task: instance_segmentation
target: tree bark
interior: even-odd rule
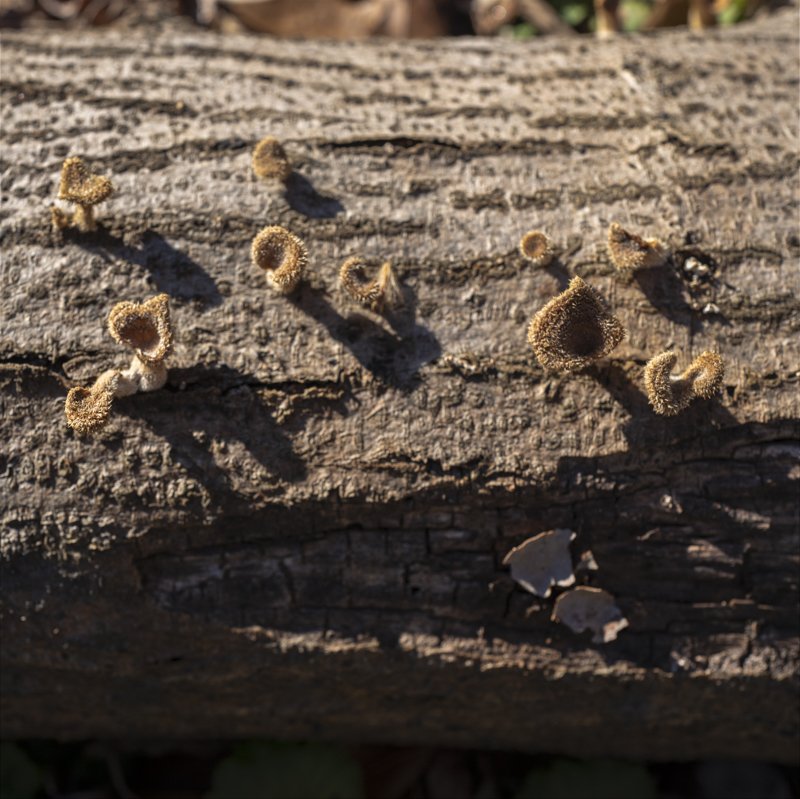
[[[2,734],[6,736],[264,736],[436,743],[652,759],[745,757],[797,763],[798,423],[797,34],[794,11],[728,30],[595,40],[306,43],[194,33],[4,34],[2,356]],[[159,291],[170,294],[178,339],[166,389],[118,400],[109,427],[94,439],[79,439],[64,423],[65,392],[127,359],[103,327],[114,302],[143,300]],[[630,625],[606,646],[550,620],[554,598],[538,599],[515,586],[501,560],[513,545],[554,527],[574,529],[573,559],[591,550],[599,568],[577,578],[612,593]],[[575,273],[601,291],[630,333],[608,361],[577,374],[544,373],[524,340],[528,320]],[[672,419],[654,416],[642,391],[642,365],[670,346],[684,364],[704,349],[718,349],[728,364],[723,391]],[[55,235],[49,221],[61,160],[79,154],[118,188],[98,213],[97,233]],[[389,319],[356,310],[335,286],[338,267],[351,254],[392,260],[405,287],[407,306]],[[274,294],[248,258],[251,238],[266,224],[282,224],[307,241],[309,278],[290,300]],[[615,276],[603,245],[612,220],[670,244],[669,266],[624,281]],[[284,189],[258,181],[249,169],[252,146],[267,133],[284,141],[296,171]],[[517,254],[518,237],[531,227],[547,231],[563,251],[555,266],[534,270]],[[689,257],[709,267],[703,280],[689,280]]]

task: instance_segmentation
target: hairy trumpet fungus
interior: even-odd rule
[[[359,257],[350,257],[342,264],[339,274],[339,280],[342,287],[351,298],[363,305],[378,311],[399,307],[403,304],[402,291],[390,262],[383,263],[378,272],[377,277],[373,280],[366,280],[364,273],[367,264],[365,260]]]
[[[120,386],[121,376],[119,370],[109,370],[100,375],[91,388],[75,387],[68,392],[65,405],[65,413],[68,425],[74,429],[79,435],[90,435],[104,427],[108,420],[114,399]]]
[[[94,231],[96,227],[93,206],[105,200],[112,194],[114,187],[108,178],[90,173],[80,157],[72,157],[64,160],[61,171],[58,198],[76,204],[76,209],[71,217],[56,206],[50,208],[54,227],[62,229],[73,223],[82,232]]]
[[[87,435],[98,431],[107,423],[114,399],[138,393],[158,390],[166,384],[167,370],[163,362],[172,350],[173,337],[167,294],[160,294],[143,303],[121,302],[113,307],[108,318],[108,329],[114,340],[134,350],[134,356],[129,367],[123,371],[112,369],[101,374],[90,389],[75,387],[68,392],[65,409],[68,424],[81,435]]]
[[[253,240],[251,248],[252,261],[254,265],[266,271],[268,281],[276,291],[282,294],[288,294],[294,290],[300,281],[307,262],[307,248],[302,240],[281,226],[269,226],[260,231]]]
[[[695,358],[681,375],[673,375],[672,371],[677,361],[677,353],[666,351],[652,358],[645,366],[644,375],[645,386],[649,401],[655,412],[661,415],[672,416],[676,415],[686,408],[695,398],[710,398],[720,389],[724,376],[724,361],[718,353],[705,351]]]
[[[141,304],[129,302],[122,302],[115,305],[109,314],[108,321],[108,329],[114,340],[133,350],[135,354],[128,369],[122,372],[122,377],[132,389],[128,393],[155,391],[163,387],[167,380],[167,370],[163,361],[172,352],[173,338],[169,309],[169,297],[165,294],[160,294]]]
[[[538,267],[545,267],[550,264],[555,254],[555,248],[551,239],[545,233],[538,231],[529,231],[522,236],[519,245],[519,249],[522,256],[533,264]]]
[[[529,326],[527,338],[539,361],[545,368],[568,371],[578,370],[607,355],[622,341],[626,334],[626,330],[620,321],[610,313],[601,294],[578,277],[574,277],[565,291],[546,304],[533,318]]]
[[[626,272],[640,268],[651,268],[663,265],[667,261],[668,252],[664,244],[659,239],[645,239],[626,230],[617,223],[612,223],[609,228],[607,249],[612,263],[619,272]]]
[[[255,173],[258,177],[270,180],[275,179],[284,182],[291,176],[292,168],[284,148],[276,138],[269,136],[258,142],[254,149],[252,159],[252,166]]]
[[[120,302],[113,307],[108,318],[108,329],[114,340],[134,350],[138,359],[146,363],[153,364],[162,362],[172,351],[172,330],[169,309],[169,298],[167,294],[160,294],[143,303]]]

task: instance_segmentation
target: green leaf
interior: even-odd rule
[[[317,744],[250,743],[238,748],[233,755],[221,761],[214,771],[212,787],[205,799],[363,799],[363,781],[360,767],[347,753],[336,747]]]
[[[0,798],[5,799],[34,799],[42,786],[43,780],[39,769],[21,748],[12,743],[1,743],[0,748]]]
[[[572,761],[560,759],[547,769],[535,769],[528,773],[516,799],[656,799],[657,791],[654,779],[643,765],[603,760],[587,761]]]

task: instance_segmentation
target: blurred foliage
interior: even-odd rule
[[[503,26],[499,31],[499,35],[509,37],[521,41],[529,40],[537,36],[538,32],[534,26],[527,22],[522,22],[517,24]]]
[[[33,799],[38,793],[43,783],[42,775],[39,769],[31,759],[16,745],[12,743],[0,743],[0,798],[5,799]]]
[[[641,29],[649,16],[651,11],[651,4],[643,0],[623,0],[620,3],[620,15],[622,26],[624,31],[636,31]]]
[[[594,6],[592,0],[551,0],[551,4],[555,9],[562,20],[574,28],[579,29],[586,26],[590,18],[594,17]]]
[[[233,755],[220,762],[214,772],[212,787],[206,799],[327,799],[360,799],[363,795],[363,783],[360,766],[340,748],[320,744],[248,743],[237,748]]]
[[[0,0],[0,27],[23,27],[31,25],[63,25],[76,28],[137,24],[136,20],[152,25],[161,25],[166,19],[181,17],[224,32],[234,30],[258,30],[280,36],[302,37],[348,33],[355,36],[378,35],[391,37],[457,35],[478,31],[486,35],[498,35],[525,40],[541,35],[548,30],[537,30],[537,16],[513,0],[393,0],[397,8],[406,7],[396,18],[411,21],[407,27],[399,23],[375,30],[359,28],[360,8],[374,4],[378,7],[384,0],[361,0],[357,3],[328,0],[237,0],[223,4],[217,0]],[[654,0],[619,0],[619,17],[622,30],[632,32],[643,28],[686,23],[685,2],[676,0],[676,6],[685,8],[668,16],[653,14],[658,5],[666,6],[669,1],[658,3]],[[581,33],[591,33],[596,27],[593,0],[544,0],[563,23]],[[720,25],[732,25],[750,17],[768,0],[714,0],[714,13]],[[477,20],[482,14],[490,16],[496,7],[506,12],[497,16],[498,23],[487,22],[488,28],[484,30]],[[335,13],[295,14],[299,4],[309,8],[336,8]],[[318,18],[320,24],[310,31],[301,27]],[[335,29],[324,29],[319,26],[331,26]]]
[[[735,24],[745,19],[748,13],[749,7],[749,0],[727,0],[723,7],[721,7],[717,14],[718,21],[722,25],[730,25]]]
[[[604,760],[580,760],[512,752],[362,745],[349,747],[319,744],[252,741],[235,744],[225,741],[56,742],[39,740],[0,744],[0,799],[253,799],[360,799],[366,795],[410,799],[615,799],[673,799],[690,796],[696,799],[784,799],[800,796],[800,772],[771,764],[728,761],[652,764]]]
[[[526,778],[515,799],[656,799],[658,794],[655,781],[644,765],[606,760],[582,761],[559,759],[547,768],[533,769]]]

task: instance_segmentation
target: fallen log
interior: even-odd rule
[[[798,363],[797,34],[794,16],[779,15],[729,30],[592,40],[305,43],[194,33],[4,34],[2,361],[2,735],[14,737],[262,736],[434,743],[652,759],[730,757],[797,762]],[[178,334],[166,389],[117,400],[109,427],[93,438],[78,438],[63,420],[66,391],[126,362],[104,323],[115,302],[142,299],[167,292]],[[570,551],[580,582],[609,591],[629,625],[605,645],[552,620],[554,596],[536,597],[516,586],[502,562],[508,551],[533,535],[561,527],[575,532]],[[576,374],[544,372],[525,341],[528,320],[576,274],[603,293],[629,334],[608,360]],[[654,415],[643,392],[642,369],[647,359],[673,346],[682,365],[704,350],[719,350],[728,365],[722,392],[671,418]],[[53,232],[48,207],[55,200],[61,161],[79,154],[117,186],[93,233]],[[311,256],[307,280],[291,299],[274,294],[249,259],[250,240],[266,224],[284,225],[305,240]],[[335,285],[339,265],[353,255],[392,260],[405,290],[406,307],[388,318],[356,309]],[[610,265],[603,241],[612,220],[669,244],[669,265],[623,280]],[[259,181],[250,170],[251,148],[267,133],[283,141],[295,170],[284,187]],[[547,269],[531,268],[516,251],[520,235],[532,227],[547,231],[562,253]]]

